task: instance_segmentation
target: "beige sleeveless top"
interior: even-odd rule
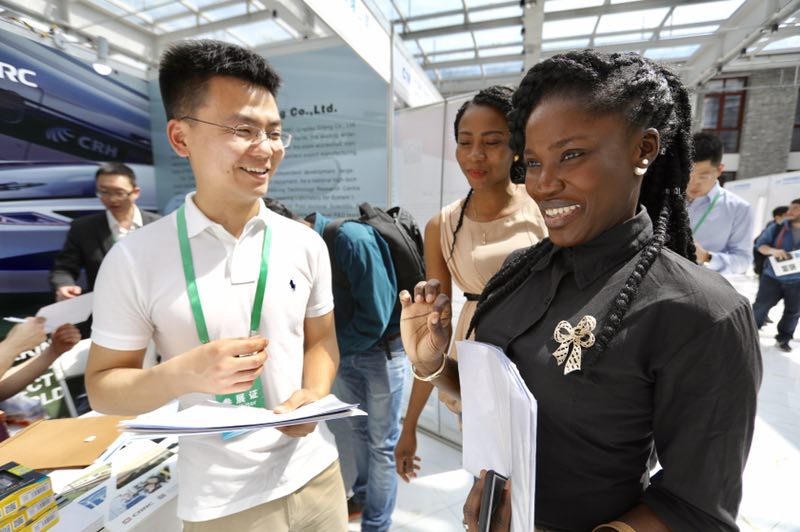
[[[454,283],[461,290],[467,293],[480,294],[488,281],[500,268],[508,255],[515,250],[531,246],[547,236],[547,231],[541,212],[536,204],[527,193],[523,185],[516,185],[513,201],[519,205],[512,214],[489,222],[475,222],[465,215],[455,241],[455,247],[451,256],[450,251],[453,241],[453,233],[457,225],[461,211],[463,199],[458,200],[443,208],[440,213],[441,247]],[[465,338],[470,321],[477,305],[477,301],[466,301],[463,307],[453,335],[454,342]],[[454,348],[451,348],[451,356],[456,356]]]

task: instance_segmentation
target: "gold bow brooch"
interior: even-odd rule
[[[595,337],[592,332],[596,326],[596,320],[593,316],[585,315],[580,320],[574,329],[568,321],[563,320],[557,324],[553,337],[555,341],[560,343],[559,347],[553,354],[557,361],[558,366],[562,364],[569,354],[564,370],[565,375],[577,370],[581,370],[581,360],[582,348],[588,348],[594,345],[595,341]]]

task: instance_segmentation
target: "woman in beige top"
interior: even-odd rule
[[[521,161],[516,161],[508,145],[509,133],[506,115],[511,109],[511,87],[493,86],[480,92],[459,109],[454,125],[457,144],[456,159],[470,186],[467,196],[445,207],[427,223],[425,230],[424,257],[427,278],[440,280],[442,292],[451,297],[453,281],[468,299],[462,309],[453,337],[454,342],[464,339],[480,293],[489,279],[499,270],[507,256],[514,250],[531,246],[548,235],[538,207],[526,192],[524,186],[513,183],[523,181],[525,172]],[[432,390],[432,384],[415,379],[401,434],[395,452],[397,471],[406,482],[416,475],[420,458],[416,456],[416,430],[419,416]],[[459,402],[440,393],[440,399],[453,411],[460,412]],[[454,343],[449,356],[456,356]]]

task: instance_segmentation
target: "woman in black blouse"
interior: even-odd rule
[[[690,165],[690,109],[686,90],[675,74],[635,54],[603,54],[583,50],[553,57],[531,68],[515,94],[510,121],[512,149],[527,162],[526,188],[543,212],[551,236],[540,244],[512,254],[501,271],[486,286],[473,320],[477,340],[502,347],[538,401],[536,525],[547,531],[634,530],[641,532],[735,530],[743,471],[752,436],[761,365],[757,336],[749,305],[722,277],[694,264],[694,251],[684,200]],[[427,378],[451,394],[470,393],[459,389],[457,363],[443,356],[450,333],[450,304],[434,279],[416,287],[413,301],[407,292],[401,293],[403,341],[418,378]],[[475,531],[480,480],[465,503],[465,524]],[[492,530],[507,530],[510,511],[510,497],[506,494]],[[654,445],[663,469],[650,478],[647,463]]]

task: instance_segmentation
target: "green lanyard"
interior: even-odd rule
[[[198,291],[185,215],[185,206],[183,205],[177,210],[177,228],[186,286],[199,340],[204,344],[210,341],[201,302]],[[249,335],[252,336],[258,333],[268,271],[268,262],[271,244],[271,232],[270,227],[265,227],[262,248],[260,268],[251,315]],[[263,388],[259,376],[247,392],[216,395],[217,401],[222,403],[260,407],[265,407]]]
[[[713,209],[721,194],[719,190],[712,200],[709,206],[695,226],[692,229],[693,234],[696,234],[699,229],[703,224],[707,217]]]

